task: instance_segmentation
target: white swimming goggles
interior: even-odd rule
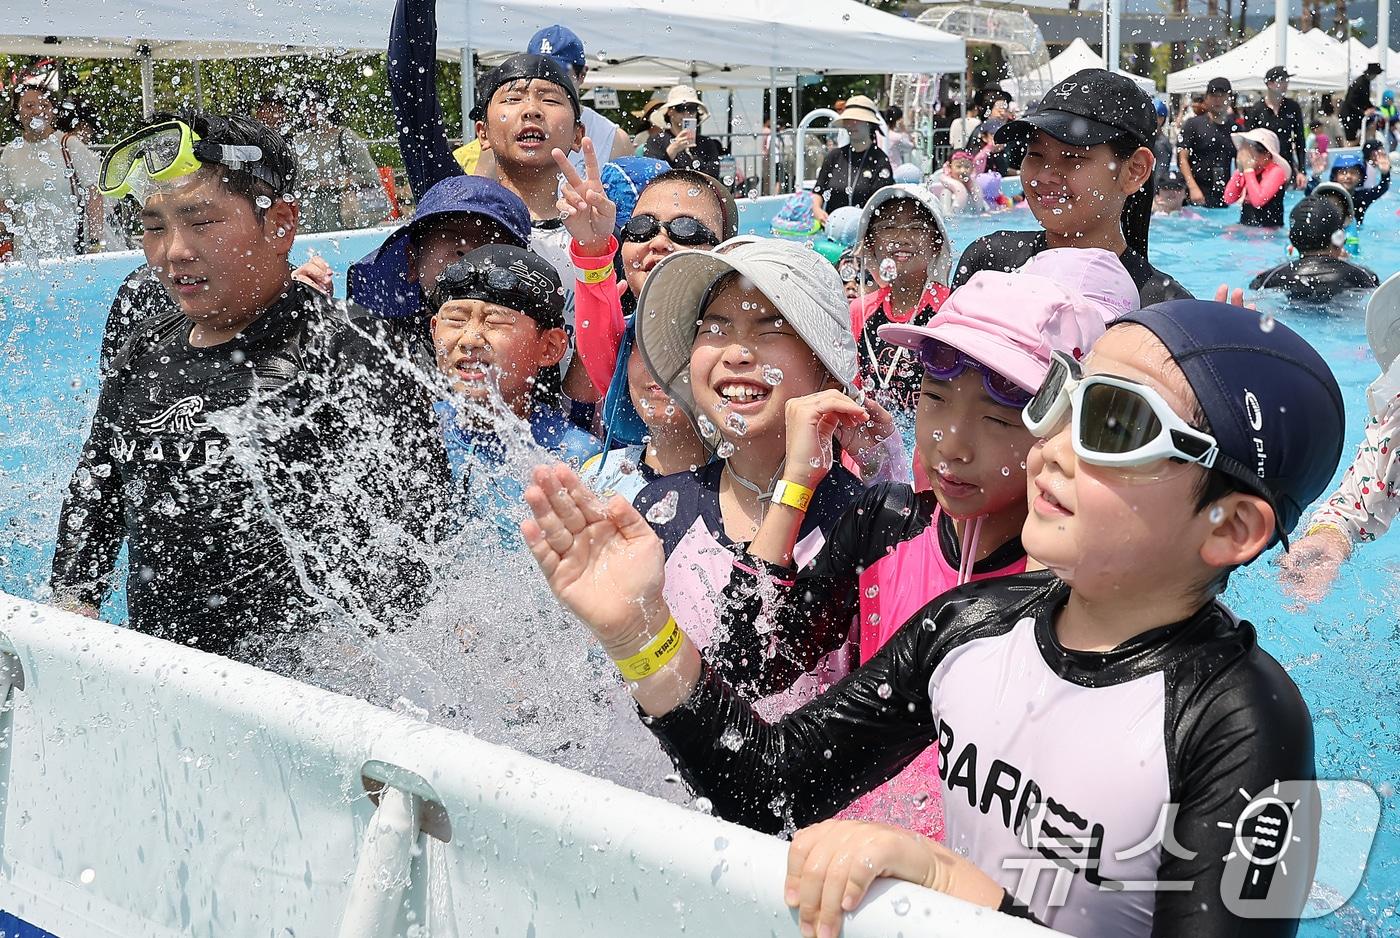
[[[1072,415],[1072,446],[1078,458],[1090,464],[1108,467],[1139,467],[1165,458],[1213,468],[1220,451],[1215,437],[1189,426],[1154,389],[1139,383],[1107,375],[1084,376],[1081,365],[1070,356],[1057,350],[1052,356],[1050,369],[1037,393],[1022,411],[1023,424],[1036,436],[1045,440],[1059,427],[1069,411]]]

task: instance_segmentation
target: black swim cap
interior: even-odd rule
[[[429,297],[431,307],[436,310],[449,301],[457,299],[477,299],[519,312],[533,319],[540,328],[564,328],[565,322],[562,282],[553,266],[531,251],[511,245],[491,244],[474,250],[449,266],[439,275]]]
[[[1327,198],[1311,197],[1298,202],[1290,214],[1289,239],[1292,245],[1301,252],[1317,251],[1336,246],[1333,238],[1336,233],[1345,229],[1341,213],[1335,204]]]
[[[477,100],[469,115],[472,120],[484,120],[492,97],[499,89],[517,81],[542,80],[555,84],[562,88],[568,96],[577,121],[581,114],[581,104],[578,91],[570,77],[554,58],[547,56],[521,53],[512,56],[483,75],[479,81]]]
[[[1179,299],[1127,313],[1114,324],[1136,323],[1150,330],[1164,345],[1187,378],[1220,449],[1214,470],[1227,474],[1270,503],[1277,517],[1276,538],[1285,543],[1307,507],[1328,488],[1343,452],[1345,413],[1340,389],[1326,361],[1302,338],[1282,323],[1261,319],[1258,313],[1223,303]]]

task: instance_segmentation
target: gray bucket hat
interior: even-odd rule
[[[767,297],[844,389],[858,401],[864,397],[855,384],[858,370],[857,350],[851,327],[849,307],[838,272],[825,258],[799,244],[786,240],[741,236],[722,243],[714,252],[682,251],[668,256],[653,269],[638,299],[637,342],[645,363],[671,398],[695,421],[697,415],[689,375],[691,351],[703,306],[716,283],[727,274],[736,273]]]

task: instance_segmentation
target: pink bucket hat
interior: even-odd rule
[[[918,350],[929,339],[945,343],[1030,392],[1037,391],[1049,370],[1052,352],[1059,350],[1080,358],[1106,330],[1105,304],[1070,291],[1047,276],[1018,271],[1011,273],[980,271],[949,296],[928,325],[886,324],[879,329],[879,336],[890,343]]]
[[[1041,251],[1020,268],[1019,272],[1042,276],[1054,281],[1071,292],[1101,305],[1106,325],[1141,306],[1139,289],[1117,255],[1103,248],[1060,248]]]

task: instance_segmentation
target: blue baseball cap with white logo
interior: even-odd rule
[[[584,46],[581,40],[573,31],[562,25],[552,25],[539,30],[531,39],[526,51],[530,54],[549,56],[564,67],[584,68],[586,60]]]
[[[1327,491],[1344,449],[1345,413],[1341,391],[1327,363],[1309,343],[1285,325],[1230,304],[1179,299],[1127,313],[1115,323],[1136,323],[1148,329],[1159,339],[1186,376],[1220,450],[1214,468],[1230,476],[1272,504],[1277,518],[1276,538],[1284,543],[1310,503]]]

